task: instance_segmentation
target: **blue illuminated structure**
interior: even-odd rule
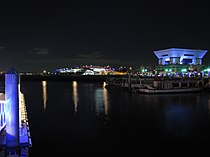
[[[176,64],[187,65],[202,65],[202,60],[203,56],[207,53],[207,50],[197,50],[191,49],[173,48],[169,48],[171,49],[166,49],[162,50],[154,51],[155,55],[157,56],[159,61],[159,65],[172,65]]]
[[[166,49],[154,51],[154,54],[157,56],[158,60],[158,64],[155,68],[155,74],[158,76],[164,76],[169,77],[167,76],[174,77],[172,76],[179,77],[186,77],[184,76],[193,77],[202,77],[208,75],[206,69],[207,71],[207,67],[203,64],[202,60],[205,55],[207,52],[207,50],[190,49],[178,48],[168,48],[170,49]],[[205,74],[203,73],[206,72]]]
[[[15,69],[11,68],[5,75],[5,92],[6,110],[6,147],[9,148],[14,148],[19,146],[19,76],[18,72]]]
[[[24,95],[20,90],[20,76],[16,70],[12,68],[5,75],[5,93],[0,93],[0,156],[5,156],[24,157],[28,157],[29,153],[29,147],[32,147],[32,144],[30,132],[25,101]]]

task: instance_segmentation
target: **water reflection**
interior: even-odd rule
[[[42,81],[42,86],[43,100],[43,105],[44,111],[46,111],[47,101],[47,81]]]
[[[78,86],[76,81],[73,81],[72,85],[73,87],[73,96],[74,110],[74,111],[75,116],[77,114],[78,102]]]
[[[48,112],[43,116],[36,104],[43,99],[39,96],[42,91],[41,82],[22,82],[22,89],[25,94],[31,119],[31,123],[35,137],[39,138],[41,133],[43,137],[37,140],[37,146],[33,151],[36,156],[40,156],[44,153],[49,154],[51,148],[57,148],[55,153],[69,153],[69,148],[74,151],[70,153],[74,155],[88,156],[91,154],[99,154],[104,152],[104,146],[109,146],[105,153],[106,156],[113,154],[132,154],[129,156],[141,156],[140,152],[144,153],[152,152],[151,156],[156,153],[165,152],[169,156],[173,153],[191,155],[193,150],[198,150],[199,152],[194,154],[199,154],[205,149],[207,153],[210,139],[210,116],[207,106],[210,108],[210,94],[196,93],[197,94],[151,95],[146,95],[135,93],[124,92],[117,88],[105,89],[103,84],[95,83],[74,82],[72,87],[72,82],[64,81],[46,82],[42,84],[47,84],[47,106]],[[103,117],[95,118],[96,107],[99,103],[97,110],[104,114],[108,114],[108,118],[107,122]],[[74,103],[79,106],[75,108],[79,115],[76,119],[71,117],[74,110]],[[71,104],[71,112],[64,106],[60,112],[59,102],[65,105]],[[55,143],[64,143],[70,141],[64,148],[54,146]],[[45,150],[44,144],[49,141],[49,149]],[[62,126],[62,129],[55,129],[56,125]],[[143,143],[141,150],[136,148]],[[58,134],[60,138],[53,138]],[[63,109],[68,114],[63,114]],[[140,142],[136,147],[135,142]],[[85,148],[83,152],[78,154]],[[119,149],[114,147],[119,146]],[[127,150],[126,152],[122,150]]]
[[[165,125],[168,133],[174,135],[172,136],[181,137],[187,137],[188,133],[189,133],[192,126],[190,125],[192,122],[192,109],[190,107],[178,105],[172,105],[174,106],[167,107],[165,111],[166,121]]]
[[[165,129],[165,134],[167,134],[167,136],[173,137],[179,139],[177,138],[187,139],[185,138],[190,138],[193,136],[193,132],[191,131],[196,124],[197,120],[197,114],[195,113],[195,109],[197,106],[197,104],[200,104],[200,101],[197,101],[199,97],[199,95],[187,94],[189,95],[175,95],[178,97],[173,96],[169,97],[169,100],[164,102],[166,103],[165,104],[163,109],[165,116],[165,122],[164,126],[166,130]],[[173,99],[177,99],[176,101]]]
[[[108,104],[109,106],[108,102],[109,104],[108,99],[108,90],[104,87],[106,86],[106,82],[104,82],[103,85],[103,93],[104,103],[104,107],[105,115],[109,114],[108,113]]]
[[[109,104],[108,99],[108,92],[106,88],[105,87],[106,83],[104,81],[103,86],[104,87],[96,89],[95,92],[95,97],[96,111],[95,111],[97,116],[98,116],[102,114],[103,114],[107,115],[108,113],[108,108]]]

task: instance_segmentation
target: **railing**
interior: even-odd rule
[[[19,116],[20,122],[20,127],[22,127],[23,123],[25,123],[27,128],[26,131],[27,129],[27,134],[29,142],[29,147],[32,147],[32,142],[30,132],[28,120],[26,105],[24,95],[23,93],[20,93],[20,97],[19,110],[20,118]]]
[[[32,144],[30,132],[28,121],[28,119],[26,107],[25,101],[24,94],[20,92],[19,97],[20,95],[19,104],[19,122],[20,132],[20,136],[24,136],[22,135],[27,134],[29,146],[30,148],[32,145]],[[6,125],[6,104],[4,98],[4,94],[0,93],[0,133],[5,129]],[[23,127],[24,125],[25,129]]]
[[[5,101],[4,100],[0,100],[0,132],[3,130],[6,125],[5,112],[6,108],[5,107]]]

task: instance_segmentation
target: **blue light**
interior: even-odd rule
[[[17,147],[19,144],[19,85],[18,87],[19,81],[19,75],[15,69],[10,69],[5,75],[5,91],[6,109],[6,146],[9,147]]]
[[[157,56],[159,60],[159,64],[161,65],[170,64],[188,64],[186,65],[194,64],[192,65],[202,64],[202,60],[203,56],[207,53],[207,50],[199,50],[189,49],[173,48],[169,48],[171,49],[166,49],[162,50],[154,51],[155,55]]]

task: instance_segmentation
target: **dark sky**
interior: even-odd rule
[[[120,66],[119,65],[131,66],[150,65],[156,65],[158,61],[153,52],[153,51],[172,47],[210,50],[210,6],[207,1],[181,1],[177,0],[173,1],[157,1],[141,0],[137,1],[127,0],[129,1],[121,0],[117,1],[101,0],[94,1],[88,0],[84,1],[76,0],[72,0],[64,1],[60,0],[56,1],[52,0],[48,1],[41,0],[13,1],[9,1],[0,2],[0,65],[0,71],[8,70],[8,68],[13,67],[20,71],[42,71],[43,69],[52,70],[66,66],[67,67],[84,64]],[[204,57],[204,64],[210,64],[210,54],[207,53]]]

